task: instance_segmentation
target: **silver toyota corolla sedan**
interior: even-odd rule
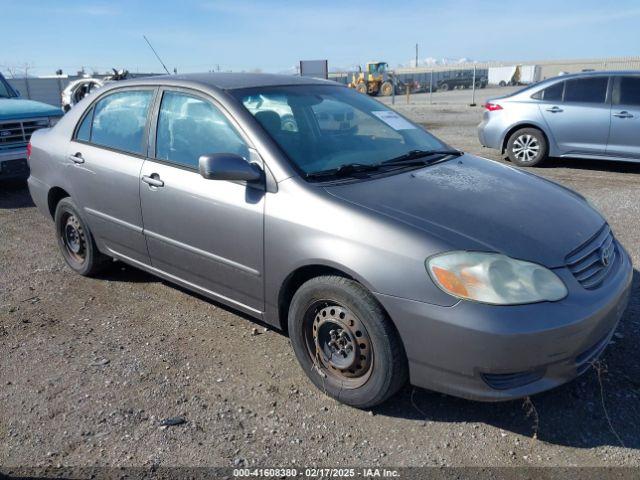
[[[82,275],[93,275],[115,258],[288,331],[295,353],[305,373],[321,390],[347,404],[363,408],[383,402],[408,380],[415,385],[477,400],[507,400],[553,388],[583,373],[605,348],[627,304],[632,276],[631,260],[601,215],[576,192],[517,169],[457,151],[375,100],[329,81],[282,76],[235,74],[203,74],[122,81],[93,93],[67,114],[55,128],[36,132],[32,138],[29,187],[36,206],[54,222],[58,245],[69,267]]]
[[[500,150],[514,163],[520,166],[537,166],[549,156],[605,160],[640,162],[640,71],[617,72],[593,72],[562,76],[543,81],[508,96],[490,100],[486,103],[482,121],[478,127],[479,142],[484,146]]]

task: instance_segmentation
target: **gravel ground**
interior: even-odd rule
[[[23,184],[3,184],[0,193],[0,466],[15,466],[301,466],[400,466],[445,465],[468,466],[640,465],[640,360],[636,352],[640,337],[640,277],[636,271],[631,304],[604,358],[606,372],[591,371],[564,387],[533,397],[529,406],[522,401],[494,404],[470,402],[406,386],[400,394],[370,413],[336,403],[315,389],[299,368],[286,337],[234,311],[118,263],[99,279],[87,279],[71,273],[57,252],[52,225],[36,211]],[[640,166],[564,160],[534,171],[581,192],[602,209],[636,264],[640,264]],[[426,95],[396,98],[396,108],[421,123],[451,145],[499,161],[498,154],[481,148],[474,133],[482,108],[468,106],[470,91],[435,93],[431,106]],[[161,420],[181,416],[183,424],[163,427]],[[509,90],[480,91],[479,105],[485,97]]]

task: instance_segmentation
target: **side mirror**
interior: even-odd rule
[[[214,154],[206,154],[199,157],[199,171],[202,177],[206,179],[219,180],[226,180],[245,181],[250,182],[260,180],[263,176],[263,172],[255,163],[250,163],[242,157],[238,155],[230,153],[218,153]]]

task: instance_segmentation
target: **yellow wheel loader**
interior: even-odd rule
[[[361,93],[366,93],[372,96],[380,95],[383,96],[388,96],[392,95],[394,87],[393,82],[393,73],[388,71],[388,64],[385,62],[368,62],[366,65],[366,70],[364,73],[360,67],[358,72],[354,74],[352,80],[348,86],[355,89]]]

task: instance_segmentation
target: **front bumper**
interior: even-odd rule
[[[555,271],[564,279],[570,293],[563,301],[514,306],[495,306],[463,301],[451,307],[442,307],[380,294],[375,294],[393,320],[403,341],[409,362],[410,380],[413,385],[473,400],[490,401],[510,400],[538,393],[568,382],[588,369],[606,347],[628,303],[633,270],[627,253],[620,247],[621,259],[617,269],[599,289],[590,291],[583,289],[566,269]]]
[[[0,150],[0,180],[12,180],[16,179],[21,180],[26,180],[29,175],[29,169],[27,161],[27,153],[26,148],[15,148],[7,150]]]

